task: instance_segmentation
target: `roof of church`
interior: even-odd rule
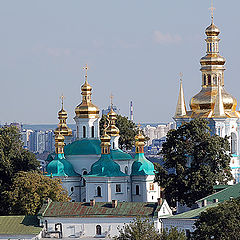
[[[70,144],[69,144],[64,147],[64,151],[65,155],[99,155],[101,154],[101,150],[100,145],[101,141],[98,139],[82,139],[74,141]]]
[[[217,206],[218,203],[214,203],[209,205],[208,205],[204,207],[199,208],[184,212],[184,213],[174,215],[169,217],[171,219],[197,219],[201,213],[207,210],[208,208]]]
[[[42,227],[39,227],[39,221],[36,216],[0,216],[0,235],[35,235],[39,234],[42,230]]]
[[[143,217],[154,216],[156,212],[158,212],[161,207],[157,203],[147,202],[118,202],[116,208],[112,207],[112,203],[108,202],[96,202],[94,206],[91,206],[89,202],[50,202],[49,204],[45,203],[41,209],[38,214],[39,216],[48,217],[62,217],[71,218],[69,217],[75,218],[79,217],[83,218],[91,218],[96,217],[94,218],[109,217],[134,217],[141,216]]]
[[[230,200],[232,198],[236,198],[240,197],[240,183],[233,185],[226,188],[220,191],[210,195],[197,201],[197,203],[203,201],[203,200],[212,201],[215,199],[218,199],[219,202],[222,202],[226,200]]]
[[[133,157],[129,154],[124,152],[120,149],[111,149],[110,151],[110,155],[113,160],[131,160],[132,158]]]
[[[153,163],[146,159],[144,155],[144,153],[136,153],[134,160],[135,160],[132,166],[132,171],[131,175],[155,175],[154,168],[154,167]]]
[[[87,176],[100,177],[115,177],[126,176],[128,175],[122,172],[121,172],[119,164],[113,161],[113,160],[110,156],[110,154],[102,154],[99,160],[94,163],[91,167],[91,170]]]
[[[64,154],[56,154],[55,157],[55,159],[50,162],[47,166],[47,175],[52,176],[80,176],[74,170],[72,164],[65,159]]]

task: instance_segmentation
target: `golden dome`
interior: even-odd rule
[[[59,134],[56,134],[55,137],[55,150],[57,154],[61,154],[64,153],[64,144],[65,146],[64,142],[64,138],[65,139],[63,135]]]
[[[218,36],[220,33],[220,31],[218,27],[212,22],[211,25],[206,28],[205,32],[207,36]]]
[[[56,134],[54,135],[60,134],[64,136],[71,136],[72,134],[72,130],[67,126],[66,121],[68,117],[67,116],[67,112],[64,110],[63,105],[63,99],[64,97],[63,96],[61,97],[62,101],[62,107],[60,111],[58,113],[59,124],[58,125],[54,132]]]
[[[81,88],[82,93],[82,101],[75,109],[76,117],[81,118],[99,118],[99,108],[93,104],[92,105],[91,96],[92,87],[88,84],[87,80],[87,76],[85,76],[86,79],[84,84],[83,84]]]
[[[117,115],[112,108],[111,106],[111,109],[109,113],[107,115],[109,121],[109,125],[106,130],[107,134],[111,136],[119,136],[119,130],[116,126]]]
[[[200,92],[193,97],[190,102],[190,106],[193,112],[204,113],[204,112],[208,112],[214,109],[217,93],[217,86],[215,87],[203,87]],[[223,104],[224,106],[225,111],[231,112],[235,112],[236,110],[237,102],[236,98],[235,98],[226,92],[226,91],[223,86],[221,91]]]
[[[141,132],[140,127],[138,129],[138,133],[135,137],[135,141],[136,153],[144,153],[145,139],[145,138]]]
[[[102,136],[101,137],[101,150],[102,154],[109,154],[110,152],[110,148],[111,144],[110,142],[111,138],[106,132],[106,125],[104,125],[104,131]]]

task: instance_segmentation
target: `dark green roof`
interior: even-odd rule
[[[116,150],[111,149],[110,151],[110,155],[113,160],[131,160],[132,158],[130,154],[124,152],[120,149],[116,149]]]
[[[64,147],[64,151],[65,155],[99,155],[101,154],[101,150],[100,143],[101,143],[99,139],[83,139],[72,142],[72,143],[67,145]]]
[[[146,159],[144,155],[144,153],[137,153],[135,156],[134,160],[135,160],[132,166],[132,170],[131,175],[155,175],[154,168],[154,167],[153,163]]]
[[[219,185],[215,185],[214,184],[213,189],[218,191],[221,190],[222,190],[231,186],[232,185],[225,185],[221,184]]]
[[[42,229],[43,228],[39,227],[39,221],[36,216],[0,216],[0,235],[8,235],[6,234],[13,235],[36,235],[40,233]]]
[[[120,170],[120,168],[119,164],[115,162],[111,159],[110,154],[102,154],[99,160],[92,164],[91,169],[91,170],[87,176],[106,177],[111,177],[128,176]]]
[[[218,199],[219,202],[224,202],[222,201],[228,200],[232,198],[236,198],[240,197],[240,183],[233,185],[220,191],[210,195],[197,201],[197,202],[201,202],[202,200],[213,201],[214,199]]]
[[[159,206],[155,203],[141,202],[118,202],[117,207],[112,209],[112,204],[108,202],[96,202],[94,206],[90,206],[90,203],[82,202],[52,202],[48,205],[45,203],[39,212],[38,216],[49,217],[78,217],[85,218],[98,217],[96,218],[103,217],[135,217],[140,216],[145,217],[150,216],[154,216],[155,212],[159,210]]]
[[[206,211],[207,208],[208,210],[208,208],[217,206],[218,203],[215,203],[208,205],[204,207],[199,208],[185,212],[180,214],[174,215],[168,218],[171,219],[197,219],[199,216],[201,212]]]

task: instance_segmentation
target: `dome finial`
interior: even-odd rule
[[[86,63],[85,67],[82,68],[86,71],[85,76],[85,80],[87,83],[87,72],[89,68],[87,64]]]
[[[62,92],[61,98],[60,96],[62,107],[63,110],[64,100],[65,97]]]
[[[110,106],[112,110],[113,108],[113,97],[114,97],[111,92],[110,99]]]
[[[213,0],[211,0],[211,8],[209,8],[211,11],[211,15],[212,23],[213,25],[214,13],[215,8],[213,6]]]

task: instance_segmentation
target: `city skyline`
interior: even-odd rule
[[[28,0],[24,0],[20,3],[16,1],[14,5],[8,2],[1,2],[0,27],[2,31],[2,37],[0,41],[0,58],[2,89],[0,97],[1,115],[1,123],[17,121],[27,124],[58,124],[57,113],[61,107],[60,97],[63,92],[65,99],[65,108],[68,113],[68,124],[73,123],[74,109],[81,101],[80,88],[84,81],[84,72],[83,68],[86,62],[89,66],[88,77],[90,84],[93,88],[93,102],[101,109],[106,108],[110,102],[110,93],[114,95],[113,101],[123,115],[129,116],[130,101],[133,101],[134,113],[134,121],[139,122],[167,122],[172,121],[176,106],[179,88],[179,73],[183,71],[183,85],[187,106],[190,99],[201,87],[200,58],[205,55],[205,28],[210,24],[211,18],[210,8],[211,4],[210,0],[195,2],[189,0],[168,2],[162,1],[152,1],[151,4],[141,1],[123,2],[99,1],[74,1],[70,4],[64,1],[57,1],[34,3]],[[214,21],[221,31],[220,54],[227,59],[225,78],[225,88],[239,100],[238,88],[240,87],[236,77],[238,72],[238,42],[240,31],[233,29],[233,23],[239,20],[237,9],[240,4],[234,0],[231,6],[222,0],[214,1]]]

